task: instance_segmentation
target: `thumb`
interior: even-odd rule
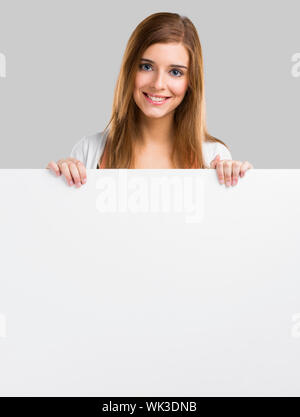
[[[218,153],[215,158],[211,161],[210,166],[210,168],[214,168],[215,170],[216,166],[216,165],[220,158],[220,156]]]

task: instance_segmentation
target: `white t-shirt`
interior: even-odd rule
[[[97,164],[104,150],[105,145],[108,133],[108,130],[88,136],[85,136],[78,142],[74,145],[71,151],[70,157],[72,157],[83,162],[83,163],[87,169],[97,169]],[[229,150],[222,144],[218,142],[203,142],[203,151],[206,164],[209,165],[211,161],[215,158],[217,154],[220,154],[220,160],[228,159],[232,160],[231,154]]]

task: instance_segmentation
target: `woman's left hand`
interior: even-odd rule
[[[236,185],[238,181],[238,176],[243,177],[248,169],[253,168],[253,165],[247,161],[243,162],[242,161],[226,160],[220,160],[220,156],[219,154],[210,162],[210,168],[217,170],[217,173],[220,184],[224,184],[224,180],[227,187]]]

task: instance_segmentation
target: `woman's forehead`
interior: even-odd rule
[[[168,64],[181,65],[188,65],[189,59],[189,55],[187,50],[183,44],[179,43],[155,43],[147,48],[142,55],[142,59],[148,59],[158,63],[158,61],[162,62],[168,62]]]

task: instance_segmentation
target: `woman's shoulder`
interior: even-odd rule
[[[106,140],[108,131],[104,130],[103,131],[88,135],[84,136],[81,140],[83,140],[83,141],[87,147],[96,148],[104,144]]]
[[[97,163],[104,149],[108,131],[104,129],[103,131],[94,133],[94,134],[87,135],[81,138],[73,147],[69,156],[82,161],[87,168],[96,168]]]
[[[229,150],[225,145],[220,142],[216,141],[211,141],[205,140],[203,143],[203,150],[205,158],[207,163],[210,163],[218,154],[220,155],[220,159],[225,160],[223,159],[228,159],[232,160],[232,158],[231,154]]]

